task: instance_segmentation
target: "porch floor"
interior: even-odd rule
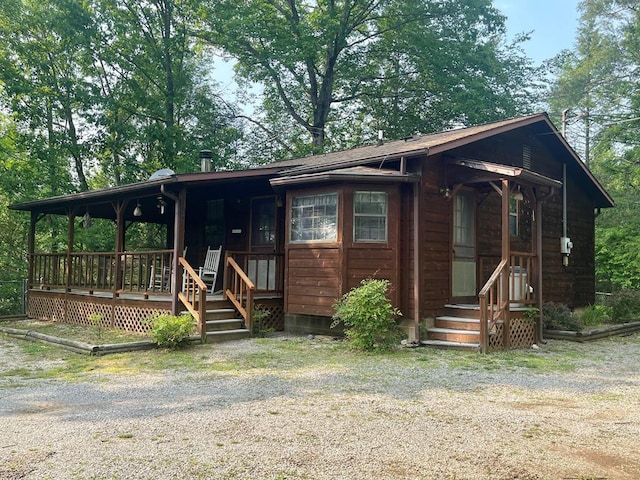
[[[172,295],[169,293],[144,293],[128,292],[118,294],[117,298],[128,300],[139,300],[163,302],[171,301]],[[53,293],[79,295],[100,298],[113,298],[113,292],[105,291],[90,291],[86,289],[71,289],[67,291],[64,289],[55,289],[31,289],[35,292],[48,292]],[[272,292],[266,293],[261,293],[257,292],[253,295],[255,299],[278,299],[284,296],[281,294],[276,294]],[[222,291],[213,293],[207,292],[206,298],[207,302],[221,301],[224,300]]]

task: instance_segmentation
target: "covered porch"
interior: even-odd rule
[[[526,348],[542,339],[543,326],[542,317],[543,251],[550,255],[549,249],[544,250],[542,233],[543,209],[545,201],[562,189],[563,182],[535,173],[527,169],[452,156],[446,159],[445,176],[451,183],[440,192],[451,204],[451,218],[450,298],[441,315],[436,316],[433,325],[427,329],[427,340],[422,343],[446,346],[470,347],[484,352],[497,349]]]
[[[149,329],[148,318],[157,313],[179,314],[187,310],[193,317],[204,340],[214,321],[211,311],[231,311],[243,321],[240,327],[252,332],[254,311],[260,310],[262,325],[274,329],[283,329],[283,253],[281,236],[284,229],[282,204],[267,182],[274,174],[273,168],[234,172],[207,172],[179,175],[167,172],[140,183],[13,205],[13,209],[31,211],[31,224],[29,240],[28,315],[34,318],[88,325],[98,316],[103,325],[143,333]],[[37,235],[44,226],[43,220],[53,215],[67,217],[67,243],[65,251],[52,252],[36,251]],[[110,251],[88,251],[76,240],[78,229],[89,229],[98,218],[113,237],[103,241],[113,246]],[[131,241],[135,225],[153,225],[156,241],[147,243]],[[204,277],[202,269],[208,249],[221,251],[216,275]]]

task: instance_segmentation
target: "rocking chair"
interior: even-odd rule
[[[221,256],[222,246],[217,249],[213,249],[208,247],[204,265],[199,268],[199,272],[198,274],[205,283],[211,282],[211,292],[214,294]]]

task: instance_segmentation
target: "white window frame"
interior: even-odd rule
[[[338,216],[338,193],[334,191],[312,194],[294,195],[291,200],[289,224],[289,242],[294,243],[331,242],[337,241]],[[296,221],[300,224],[296,226]],[[333,202],[329,201],[333,198]]]
[[[388,215],[389,195],[387,191],[371,190],[367,190],[365,191],[355,191],[353,197],[353,238],[355,243],[386,243],[388,240]],[[361,194],[366,194],[370,196],[372,194],[380,195],[384,196],[384,213],[362,213],[357,212],[358,202],[357,198]],[[360,237],[361,233],[358,231],[359,223],[359,219],[365,220],[368,219],[382,219],[384,223],[384,233],[383,238],[366,238]]]

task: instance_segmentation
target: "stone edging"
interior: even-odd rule
[[[571,341],[582,342],[594,340],[611,336],[627,334],[640,331],[640,321],[636,321],[610,327],[600,328],[591,330],[587,330],[579,332],[554,330],[544,330],[544,338],[549,339],[566,340]]]

